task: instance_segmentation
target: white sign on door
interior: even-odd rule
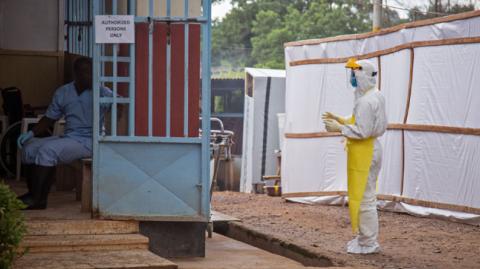
[[[135,43],[135,38],[134,15],[96,15],[95,18],[95,43]]]

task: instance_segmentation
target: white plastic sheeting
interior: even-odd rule
[[[285,113],[279,113],[277,114],[278,126],[279,130],[278,130],[280,150],[283,148],[285,137],[284,127],[285,123]]]
[[[280,149],[279,138],[279,130],[277,114],[285,112],[285,70],[280,70],[262,69],[246,68],[246,83],[252,83],[253,90],[250,93],[248,84],[245,91],[244,114],[243,145],[242,166],[240,184],[240,191],[250,193],[254,184],[260,183],[263,175],[275,175],[277,164],[275,150]]]
[[[378,201],[377,206],[380,210],[403,213],[409,214],[420,217],[427,217],[441,219],[456,222],[464,223],[472,225],[480,225],[480,215],[432,208],[411,205],[401,202],[382,201]],[[313,196],[308,196],[306,197],[289,198],[286,200],[293,202],[315,205],[316,204],[326,205],[347,206],[348,200],[347,196],[323,196],[319,197]]]
[[[410,75],[410,62],[413,55],[413,76],[407,124],[437,125],[455,127],[480,128],[480,44],[474,43],[413,48],[413,53],[409,48],[370,59],[381,68],[381,91],[385,96],[389,123],[404,123],[407,105]],[[387,49],[411,42],[476,37],[480,36],[480,12],[475,17],[402,30],[388,34],[353,40],[337,41],[308,45],[286,47],[285,52],[287,71],[286,87],[287,91],[285,133],[312,133],[325,131],[321,118],[322,112],[329,111],[342,115],[350,115],[353,105],[353,91],[347,84],[348,80],[343,63],[314,64],[289,66],[292,61],[313,59],[351,57]],[[390,130],[380,140],[383,146],[384,157],[378,184],[378,193],[440,203],[480,208],[480,136],[429,132]],[[295,194],[332,191],[346,191],[346,154],[341,136],[303,139],[286,138],[282,156],[282,193]],[[437,216],[469,223],[480,224],[480,216],[476,215],[408,205],[403,203],[383,203],[384,207],[421,216]],[[309,203],[344,203],[346,199],[337,197],[309,197],[288,198],[293,201]]]
[[[435,40],[440,40],[456,38],[463,38],[480,36],[480,15],[469,19],[446,22],[401,30],[391,33],[379,36],[374,36],[367,38],[315,44],[311,45],[297,46],[290,46],[285,48],[287,62],[307,59],[332,58],[351,57],[355,55],[361,55],[395,47],[406,43]]]

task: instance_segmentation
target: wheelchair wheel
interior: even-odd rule
[[[18,121],[7,128],[0,139],[0,164],[5,172],[7,177],[15,177],[16,172],[17,158],[17,140],[21,132],[21,121]]]

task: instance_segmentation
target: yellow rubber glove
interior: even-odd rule
[[[328,119],[324,120],[325,127],[328,132],[341,132],[342,126],[338,121],[331,119]]]
[[[322,114],[322,118],[324,121],[327,120],[334,120],[343,125],[346,124],[346,119],[333,113],[329,112],[326,112]]]

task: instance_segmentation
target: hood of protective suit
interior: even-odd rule
[[[356,62],[363,68],[354,70],[357,83],[356,91],[359,91],[360,94],[363,94],[372,89],[376,86],[376,77],[377,71],[373,64],[370,62],[366,60],[361,60]]]

